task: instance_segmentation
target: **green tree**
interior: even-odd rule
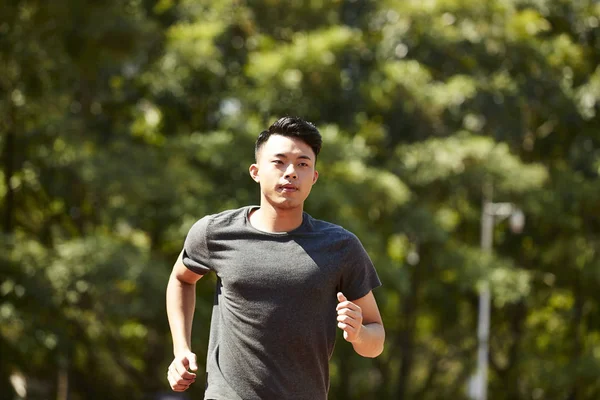
[[[331,399],[419,399],[466,398],[466,385],[475,368],[478,285],[490,281],[493,296],[489,399],[596,399],[599,394],[598,284],[600,213],[600,141],[598,121],[600,8],[595,1],[441,0],[424,2],[347,0],[329,2],[264,0],[248,1],[135,0],[125,1],[7,1],[0,6],[0,112],[2,243],[0,266],[0,393],[16,397],[8,377],[20,372],[28,381],[28,398],[91,399],[120,398],[144,399],[168,388],[163,374],[172,356],[164,305],[166,279],[191,224],[205,214],[258,202],[258,189],[247,175],[256,136],[278,116],[291,113],[311,120],[320,128],[326,145],[317,165],[322,175],[306,206],[311,215],[338,223],[358,234],[370,253],[385,285],[376,292],[387,330],[386,351],[377,360],[361,359],[341,340],[331,361]],[[486,256],[479,248],[482,187],[492,184],[495,201],[513,201],[525,211],[528,221],[522,235],[512,235],[502,223],[494,229],[494,253]],[[194,347],[200,359],[205,358],[214,276],[199,282]],[[204,387],[198,382],[189,395],[200,396]]]

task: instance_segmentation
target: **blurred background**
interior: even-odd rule
[[[318,166],[321,176],[305,206],[310,215],[343,225],[363,240],[385,285],[375,291],[387,330],[386,352],[374,360],[357,357],[349,344],[339,340],[331,364],[331,399],[484,399],[477,382],[486,382],[487,398],[495,400],[536,399],[592,400],[600,398],[600,141],[600,2],[592,0],[72,0],[3,0],[0,4],[0,400],[202,399],[203,370],[195,387],[182,397],[170,394],[165,371],[173,357],[164,301],[167,278],[190,226],[203,215],[259,202],[258,186],[248,176],[256,135],[282,115],[297,115],[316,123],[325,138]],[[203,369],[215,279],[200,280],[193,343]]]

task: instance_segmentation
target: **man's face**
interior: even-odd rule
[[[250,173],[253,179],[261,185],[261,201],[268,201],[273,207],[283,209],[290,209],[303,206],[303,203],[310,193],[312,186],[318,178],[318,173],[315,169],[316,158],[312,148],[301,140],[279,135],[272,135],[262,146],[257,155],[257,162],[250,167]]]

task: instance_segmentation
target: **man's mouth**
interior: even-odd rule
[[[294,185],[290,184],[286,184],[284,185],[280,185],[280,189],[283,191],[296,191],[299,189]]]

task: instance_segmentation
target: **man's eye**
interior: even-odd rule
[[[273,160],[272,162],[276,164],[282,164],[282,161],[280,160]]]
[[[299,166],[303,167],[307,167],[309,165],[306,163],[300,163]]]

